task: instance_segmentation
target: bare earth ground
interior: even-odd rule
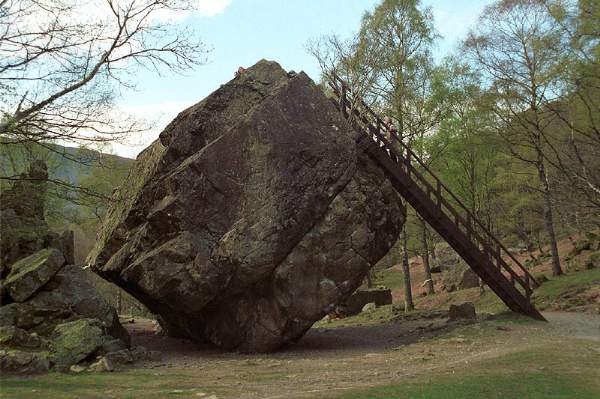
[[[550,323],[531,322],[516,316],[509,316],[509,320],[491,320],[480,323],[448,325],[441,317],[408,319],[382,324],[313,329],[295,345],[276,353],[249,355],[224,353],[183,340],[153,335],[151,320],[139,319],[127,326],[132,334],[134,344],[162,351],[164,355],[162,362],[143,364],[157,377],[169,375],[186,375],[185,381],[196,380],[203,388],[196,391],[188,386],[170,391],[171,394],[182,394],[191,396],[216,393],[218,397],[249,398],[331,397],[347,391],[389,384],[417,375],[436,374],[466,367],[471,364],[517,352],[559,345],[576,340],[585,347],[597,351],[600,366],[600,316],[571,313],[545,313]]]

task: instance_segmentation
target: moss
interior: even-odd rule
[[[80,362],[95,352],[105,341],[104,331],[100,321],[93,319],[81,319],[74,321],[61,324],[56,327],[53,340],[51,344],[52,354],[52,359],[60,366],[68,366]]]

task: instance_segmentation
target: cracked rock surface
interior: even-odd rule
[[[180,114],[167,126],[158,139],[139,155],[132,173],[115,194],[116,198],[106,217],[88,261],[95,272],[127,290],[157,314],[165,333],[210,342],[222,348],[247,352],[274,350],[301,337],[313,323],[329,312],[359,286],[366,273],[394,244],[405,219],[398,197],[379,169],[365,155],[357,153],[355,141],[357,135],[316,85],[303,73],[287,73],[276,63],[263,60]]]

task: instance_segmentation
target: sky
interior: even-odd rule
[[[114,144],[110,151],[119,155],[133,158],[155,139],[162,130],[179,112],[201,100],[217,88],[231,79],[239,66],[249,67],[263,58],[276,61],[287,70],[303,71],[316,81],[320,75],[317,62],[306,50],[307,41],[323,35],[336,34],[344,38],[349,37],[359,29],[361,18],[365,11],[371,10],[380,2],[375,0],[197,0],[199,10],[180,15],[177,23],[188,25],[198,31],[202,40],[210,50],[207,56],[207,63],[182,76],[165,73],[161,76],[147,71],[140,71],[135,77],[137,88],[123,93],[116,103],[122,110],[145,120],[153,127],[147,133],[130,138],[127,142]],[[474,24],[485,6],[491,4],[492,0],[422,0],[423,5],[432,8],[436,30],[442,36],[435,50],[435,55],[438,59],[451,52]]]

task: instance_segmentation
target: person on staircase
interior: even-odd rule
[[[383,123],[385,127],[386,132],[385,136],[388,140],[394,150],[398,151],[399,147],[396,142],[398,141],[398,131],[396,127],[393,123],[391,118],[388,116],[384,116]],[[397,158],[393,152],[392,153],[388,148],[388,152],[391,158],[397,163]]]

